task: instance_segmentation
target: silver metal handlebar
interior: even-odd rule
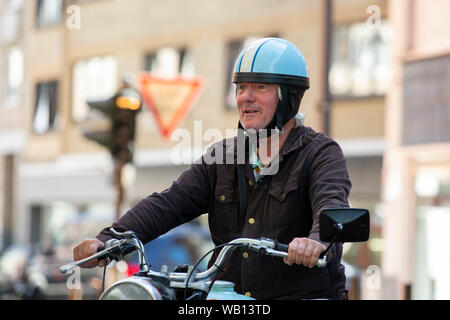
[[[105,256],[105,252],[101,251],[93,255],[81,260],[75,261],[60,267],[58,270],[62,273],[66,273],[85,263],[97,258],[101,258]]]
[[[84,259],[67,264],[59,268],[60,273],[65,273],[93,259],[106,257],[115,251],[120,251],[128,245],[138,249],[138,257],[141,268],[141,272],[147,273],[149,275],[168,277],[172,284],[176,287],[186,282],[188,277],[193,278],[189,283],[203,282],[215,276],[224,266],[227,260],[234,250],[239,247],[243,247],[267,255],[279,257],[283,258],[288,256],[287,252],[274,249],[276,248],[276,241],[266,238],[257,239],[249,238],[239,238],[231,241],[220,252],[212,266],[205,271],[191,276],[189,275],[193,270],[183,273],[178,272],[166,273],[155,272],[150,269],[144,253],[144,248],[140,240],[126,233],[120,233],[112,231],[121,235],[125,235],[126,238],[120,240],[114,239],[109,240],[105,245],[105,249]],[[325,256],[317,261],[316,267],[323,268],[328,264]]]
[[[288,256],[287,252],[276,250],[274,249],[276,243],[274,240],[266,238],[257,239],[247,238],[238,238],[228,243],[230,244],[222,249],[212,266],[205,271],[192,276],[192,280],[189,282],[200,282],[208,280],[215,276],[219,270],[223,268],[228,258],[237,247],[245,247],[248,249],[259,252],[264,254],[283,258]],[[189,271],[186,273],[170,273],[168,276],[173,286],[178,287],[177,283],[185,283],[189,275]],[[316,265],[317,267],[322,268],[327,265],[326,255],[323,258],[319,259]]]
[[[138,249],[138,258],[140,263],[141,271],[144,272],[149,272],[149,267],[144,254],[144,248],[141,241],[134,237],[126,235],[127,237],[119,240],[115,239],[108,240],[105,244],[105,248],[102,250],[88,257],[81,260],[75,261],[60,267],[59,270],[62,273],[66,273],[85,263],[95,259],[105,258],[113,256],[121,258],[122,253],[126,250],[133,247]]]
[[[106,257],[109,253],[116,249],[120,249],[120,246],[123,246],[127,239],[118,240],[116,239],[112,239],[108,241],[107,241],[104,249],[90,256],[80,260],[75,261],[60,267],[59,270],[61,273],[65,273],[70,271],[83,264],[92,260]]]

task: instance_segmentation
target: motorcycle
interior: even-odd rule
[[[124,256],[135,250],[138,252],[139,271],[130,277],[118,281],[102,292],[99,300],[251,300],[255,299],[236,293],[232,282],[214,279],[219,272],[225,267],[229,258],[236,248],[245,248],[266,255],[283,258],[288,256],[288,245],[280,243],[275,240],[267,238],[256,239],[248,238],[239,238],[215,247],[206,254],[193,266],[178,266],[170,273],[167,266],[162,266],[159,272],[151,270],[143,245],[134,232],[130,231],[119,232],[111,228],[111,232],[116,237],[106,242],[104,249],[84,259],[70,263],[59,268],[60,273],[65,273],[93,259],[106,259],[123,260]],[[368,240],[370,231],[370,218],[368,210],[352,208],[328,208],[321,211],[319,219],[320,241],[330,243],[320,257],[315,267],[324,268],[328,264],[327,255],[333,245],[339,242],[362,242]],[[214,263],[206,271],[195,273],[197,266],[211,251],[221,249]]]

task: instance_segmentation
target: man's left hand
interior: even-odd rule
[[[305,266],[311,268],[315,266],[318,260],[319,256],[321,252],[325,251],[326,246],[317,241],[307,238],[294,238],[289,245],[288,253],[288,257],[284,258],[284,262],[289,265],[296,264]]]

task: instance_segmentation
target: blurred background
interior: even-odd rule
[[[72,247],[81,240],[94,236],[115,219],[117,212],[113,162],[108,150],[86,137],[84,127],[91,112],[86,99],[106,99],[116,94],[125,77],[145,71],[162,78],[202,79],[203,88],[176,126],[194,134],[194,121],[202,121],[202,130],[217,129],[225,136],[227,129],[236,129],[238,118],[230,80],[234,61],[243,46],[257,37],[279,36],[297,45],[303,53],[309,68],[311,88],[305,95],[300,109],[306,116],[305,124],[336,139],[344,151],[353,185],[350,197],[351,206],[370,209],[372,223],[370,240],[362,244],[345,244],[345,260],[351,299],[450,299],[450,15],[450,0],[229,0],[225,1],[175,0],[0,0],[0,297],[4,299],[96,299],[101,285],[101,269],[81,270],[80,274],[60,275],[56,268],[72,260]],[[134,158],[123,170],[123,203],[119,214],[147,195],[165,189],[189,164],[173,159],[171,151],[180,142],[163,135],[155,114],[145,102],[136,117]],[[193,263],[212,246],[208,237],[206,215],[173,231],[147,246],[151,265]],[[133,262],[131,258],[128,264],[112,264],[122,277],[133,272]],[[189,142],[191,150],[204,149],[210,142],[200,137]]]

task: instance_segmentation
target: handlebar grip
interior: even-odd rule
[[[102,260],[106,258],[107,255],[106,254],[97,258],[98,260]],[[104,250],[105,248],[106,247],[101,247],[97,249],[97,253],[98,253]]]
[[[278,251],[287,252],[288,252],[289,247],[290,246],[282,243],[279,243],[279,242],[275,240],[275,242],[274,249]]]
[[[319,268],[323,268],[327,266],[328,262],[324,252],[322,252],[319,257],[318,261],[316,265]],[[285,252],[287,253],[289,248],[289,245],[284,244],[280,243],[275,240],[274,249],[275,250]]]

